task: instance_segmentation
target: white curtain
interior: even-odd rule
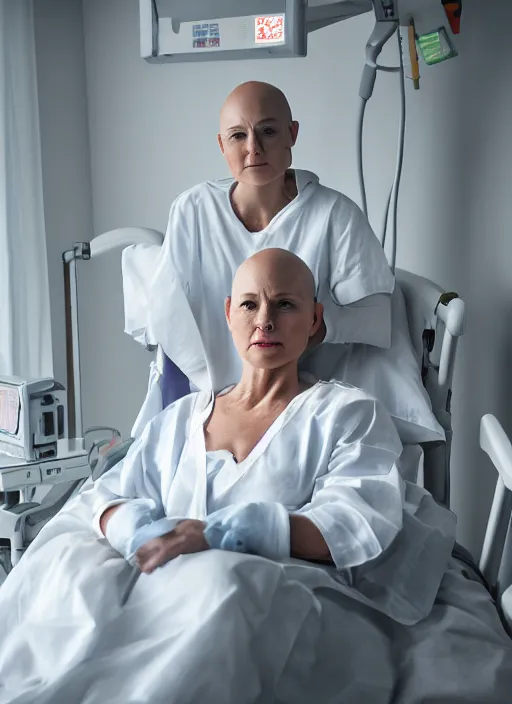
[[[50,318],[49,290],[42,190],[42,178],[32,0],[0,0],[0,374],[27,377],[53,376]]]

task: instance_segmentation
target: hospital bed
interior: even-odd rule
[[[495,599],[510,634],[512,634],[512,533],[510,529],[512,520],[512,444],[499,422],[492,414],[487,414],[481,419],[480,430],[480,445],[483,451],[487,453],[498,473],[495,491],[485,535],[479,566],[482,573],[489,585],[492,594]]]

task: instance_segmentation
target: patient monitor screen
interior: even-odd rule
[[[19,421],[21,405],[20,397],[17,388],[4,384],[0,384],[0,433],[7,433],[13,435],[17,434],[19,426]]]

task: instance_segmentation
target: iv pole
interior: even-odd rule
[[[65,251],[62,255],[64,274],[66,325],[67,398],[68,404],[68,436],[72,438],[84,438],[82,410],[78,307],[77,276],[77,260],[87,261],[118,248],[125,248],[131,245],[145,243],[161,246],[163,242],[163,235],[158,231],[146,228],[134,227],[127,227],[113,230],[102,234],[94,238],[89,242],[79,242],[74,244],[70,250]]]

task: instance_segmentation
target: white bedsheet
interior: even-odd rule
[[[330,577],[324,569],[304,562],[275,563],[259,557],[214,551],[180,557],[151,575],[139,577],[124,607],[121,599],[132,576],[132,568],[103,541],[98,541],[83,516],[64,512],[47,527],[45,539],[28,552],[0,590],[0,620],[3,632],[0,649],[0,704],[250,704],[369,704],[470,703],[505,704],[512,693],[512,643],[503,630],[492,602],[483,587],[464,576],[464,569],[453,559],[430,617],[414,626],[403,626],[352,598],[350,587],[341,593],[328,588]]]

